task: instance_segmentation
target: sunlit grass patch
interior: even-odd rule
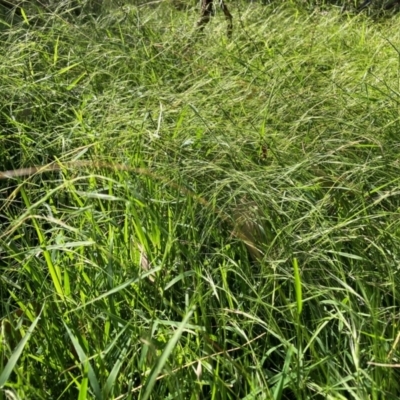
[[[290,5],[277,7],[252,5],[247,8],[234,6],[235,29],[232,41],[226,40],[224,20],[220,12],[200,37],[194,36],[196,16],[168,7],[129,7],[77,22],[51,15],[35,24],[16,23],[0,32],[4,53],[0,67],[1,87],[0,182],[1,335],[0,378],[3,398],[130,398],[235,399],[240,398],[295,399],[396,399],[399,393],[399,258],[398,53],[395,46],[400,32],[396,18],[375,24],[364,16],[350,17],[334,11],[307,13]]]

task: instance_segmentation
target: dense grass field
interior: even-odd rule
[[[231,5],[235,28],[231,42],[226,37],[226,25],[221,11],[201,35],[195,35],[196,10],[178,11],[169,4],[112,9],[97,18],[50,15],[1,16],[0,24],[0,294],[0,399],[218,399],[399,399],[400,390],[400,17],[373,21],[366,15],[342,15],[339,8],[303,10],[287,2],[285,6]]]

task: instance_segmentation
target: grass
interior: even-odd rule
[[[28,399],[396,399],[400,396],[399,377],[400,339],[399,286],[400,229],[399,164],[399,17],[374,23],[365,16],[340,15],[338,10],[306,12],[289,4],[283,6],[233,5],[235,28],[233,41],[226,40],[222,12],[195,41],[193,28],[197,15],[163,4],[157,7],[131,7],[110,10],[99,18],[71,20],[66,14],[2,20],[0,78],[0,155],[2,170],[12,172],[0,174],[0,297],[1,301],[0,398]]]

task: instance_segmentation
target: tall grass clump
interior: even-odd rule
[[[220,12],[201,36],[194,32],[195,15],[176,10],[169,5],[112,8],[101,14],[73,19],[66,13],[42,13],[2,17],[0,79],[0,160],[0,269],[1,328],[0,335],[0,398],[33,399],[397,399],[399,395],[400,307],[399,130],[399,61],[400,21],[396,18],[374,24],[364,16],[348,17],[335,12],[308,14],[289,3],[280,7],[252,5],[233,8],[236,20],[233,40],[227,42]]]

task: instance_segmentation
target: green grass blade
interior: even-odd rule
[[[75,350],[78,355],[80,361],[84,366],[88,363],[88,378],[94,393],[97,400],[102,400],[102,395],[99,383],[93,368],[90,363],[86,354],[85,353],[78,340],[74,335],[65,322],[64,321],[64,325],[71,340]]]
[[[295,288],[296,298],[297,308],[297,312],[298,316],[300,316],[302,312],[303,305],[302,290],[301,278],[300,277],[298,262],[297,258],[294,258],[293,261],[294,274]]]
[[[275,388],[273,392],[273,399],[276,400],[280,400],[282,397],[285,381],[290,370],[290,366],[292,355],[292,347],[289,347],[288,351],[287,351],[284,365],[277,384],[276,383]]]
[[[25,335],[18,344],[17,346],[0,375],[0,390],[6,384],[20,357],[34,330],[39,320],[45,305],[43,305],[41,311],[32,323],[28,329]]]
[[[88,395],[88,379],[89,363],[87,360],[84,365],[84,371],[83,378],[80,384],[78,400],[86,400]]]
[[[36,220],[35,216],[32,215],[32,222],[35,228],[40,244],[43,248],[43,254],[55,288],[57,293],[63,300],[64,294],[62,286],[62,281],[60,268],[56,266],[53,262],[50,254],[46,246],[46,239],[41,227]],[[28,210],[31,208],[31,204],[24,187],[21,187],[21,194]]]
[[[172,352],[181,336],[186,326],[194,311],[193,307],[187,314],[170,340],[166,346],[163,352],[152,370],[143,390],[144,392],[143,396],[141,396],[140,400],[147,400],[150,396],[153,388],[155,384],[157,378],[159,374],[162,370],[168,358]]]
[[[103,388],[103,398],[108,399],[112,389],[118,376],[119,371],[125,360],[125,357],[128,351],[129,347],[131,343],[131,340],[128,340],[128,341],[122,350],[118,358],[108,376],[105,384]]]

